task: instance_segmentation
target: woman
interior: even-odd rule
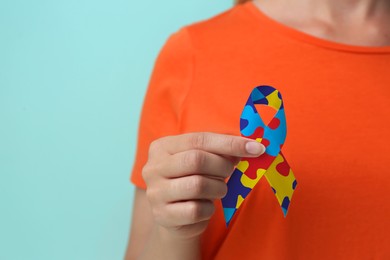
[[[390,259],[389,218],[390,181],[388,163],[390,159],[390,142],[388,137],[390,88],[390,0],[356,0],[350,1],[328,0],[315,1],[303,0],[256,0],[243,2],[216,17],[183,28],[169,38],[157,59],[142,113],[136,162],[132,174],[132,181],[137,186],[135,198],[133,220],[127,259],[367,259]],[[283,94],[288,130],[286,142],[282,150],[299,183],[286,218],[282,214],[268,183],[261,179],[226,228],[220,199],[228,192],[225,181],[241,157],[259,157],[266,150],[261,144],[240,136],[239,118],[244,105],[253,87],[264,84],[272,85]]]

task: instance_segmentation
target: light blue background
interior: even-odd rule
[[[138,120],[144,94],[155,57],[168,35],[183,25],[214,15],[231,6],[232,0],[209,1],[203,0],[143,1],[127,0],[81,0],[43,1],[0,0],[0,260],[34,260],[121,259],[127,242],[130,218],[133,188],[128,180],[134,154]]]

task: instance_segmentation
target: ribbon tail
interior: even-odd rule
[[[295,189],[296,190],[297,182],[293,173],[287,161],[283,155],[280,152],[267,170],[265,176],[273,191],[276,197],[285,217],[287,216],[289,206]]]
[[[252,167],[257,165],[256,160],[250,161],[254,159],[250,158],[250,159],[242,161],[239,163],[231,176],[227,184],[228,188],[227,195],[222,199],[222,203],[224,211],[224,216],[227,227],[234,215],[250,192],[265,173],[265,170],[259,169],[255,170],[255,178],[253,179],[249,177],[245,173],[252,170],[250,169],[248,170],[250,164],[252,169]]]
[[[237,166],[227,184],[228,188],[227,195],[222,199],[225,221],[227,226],[229,226],[230,222],[238,209],[239,209],[243,202],[264,174],[273,191],[285,217],[287,216],[289,205],[297,185],[297,182],[293,173],[288,163],[282,153],[279,153],[266,170],[262,165],[261,160],[253,160],[252,158],[245,161],[241,161]]]

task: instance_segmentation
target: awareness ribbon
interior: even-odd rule
[[[297,185],[297,182],[291,169],[281,152],[281,150],[286,138],[286,121],[282,97],[279,91],[270,86],[259,86],[254,88],[250,95],[241,115],[240,122],[240,130],[242,136],[253,139],[263,144],[266,148],[266,152],[257,158],[242,158],[236,167],[227,184],[228,188],[227,194],[222,200],[226,225],[228,226],[233,216],[247,196],[264,174],[276,197],[285,217],[294,191]],[[269,123],[265,125],[254,104],[267,105],[276,110],[276,113]]]

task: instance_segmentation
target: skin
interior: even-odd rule
[[[137,188],[136,194],[133,227],[127,259],[175,259],[199,259],[199,239],[214,212],[214,200],[224,197],[227,191],[225,180],[229,176],[240,157],[256,157],[262,154],[265,150],[263,145],[247,138],[210,133],[194,133],[167,137],[156,140],[150,147],[148,161],[144,167],[142,174],[147,186],[146,192]],[[143,238],[142,243],[137,239]],[[144,225],[136,225],[140,222]],[[149,235],[149,239],[143,239]],[[146,229],[144,223],[148,225]],[[141,250],[144,246],[145,250]]]
[[[147,184],[147,190],[136,188],[130,237],[125,259],[130,260],[140,259],[144,260],[153,259],[177,259],[196,260],[200,259],[200,238],[214,212],[213,200],[222,198],[226,193],[226,185],[224,181],[232,171],[240,157],[256,157],[264,153],[264,146],[241,137],[209,133],[192,133],[182,135],[165,137],[155,141],[150,145],[148,163],[144,166],[142,174]],[[298,30],[314,36],[332,41],[346,44],[368,46],[390,46],[390,0],[384,0],[266,0],[256,0],[255,3],[263,13],[275,20]]]
[[[258,0],[253,2],[264,14],[281,23],[298,30],[317,37],[339,43],[364,46],[386,46],[390,45],[390,7],[390,0],[285,0]]]

